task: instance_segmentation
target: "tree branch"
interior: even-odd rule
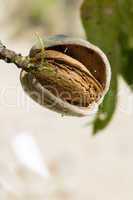
[[[26,71],[30,71],[28,70],[32,67],[34,67],[33,64],[30,63],[30,59],[27,55],[27,57],[25,57],[20,54],[18,54],[11,50],[7,49],[5,45],[4,46],[0,40],[0,59],[6,62],[7,63],[12,63],[16,65],[17,67],[22,69]]]

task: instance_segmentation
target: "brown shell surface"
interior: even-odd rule
[[[35,63],[37,67],[37,70],[28,73],[24,71],[21,72],[21,82],[24,89],[29,95],[33,99],[37,102],[46,107],[54,111],[70,115],[78,116],[82,116],[86,115],[87,111],[91,110],[91,107],[99,102],[105,92],[106,88],[106,82],[107,76],[106,65],[103,61],[102,57],[93,48],[89,47],[88,42],[82,40],[64,36],[56,36],[52,37],[48,37],[44,42],[45,50],[44,48],[45,56],[42,63],[42,47],[38,44],[31,49],[30,53],[30,57],[33,63]]]

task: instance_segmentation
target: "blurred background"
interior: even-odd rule
[[[8,65],[0,60],[0,67],[1,71],[0,80],[0,200],[82,200],[98,200],[120,200],[133,200],[133,174],[132,170],[133,166],[133,144],[132,146],[133,136],[132,120],[133,114],[133,95],[122,80],[120,79],[118,98],[119,99],[116,113],[114,118],[109,127],[99,134],[93,137],[91,133],[91,127],[92,117],[80,118],[63,117],[40,106],[26,96],[21,87],[19,79],[19,70],[13,65]],[[85,39],[85,35],[80,18],[80,7],[83,0],[22,0],[0,0],[0,40],[10,48],[27,56],[31,47],[36,41],[36,33],[43,37],[44,36],[56,34],[67,34],[80,37]]]

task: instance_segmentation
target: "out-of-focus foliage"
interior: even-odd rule
[[[27,0],[29,1],[23,0],[25,1],[19,1],[15,3],[14,9],[12,9],[11,16],[12,17],[14,17],[14,20],[17,20],[23,24],[21,25],[28,24],[28,26],[41,25],[45,23],[45,20],[44,20],[46,16],[45,15],[46,11],[52,7],[56,2],[56,0],[36,0]]]
[[[15,36],[20,37],[26,36],[27,38],[27,33],[31,34],[37,32],[42,35],[57,34],[61,34],[59,33],[74,35],[79,35],[83,33],[83,29],[80,25],[79,16],[79,8],[82,0],[27,0],[22,0],[24,1],[18,0],[11,0],[11,2],[5,3],[5,10],[3,11],[6,11],[8,5],[8,11],[7,15],[4,16],[3,20],[3,24],[7,25],[8,30],[10,25],[11,32],[13,37]],[[0,3],[0,7],[1,5],[3,3]],[[74,23],[69,23],[72,21]]]
[[[121,9],[119,10],[121,21],[120,31],[119,40],[121,48],[122,54],[122,60],[123,58],[121,65],[122,63],[121,73],[123,77],[127,83],[130,87],[132,90],[133,88],[133,1],[131,0],[123,0],[121,3]]]
[[[131,88],[133,81],[133,22],[133,1],[131,0],[84,0],[81,9],[81,16],[84,28],[86,32],[87,39],[93,43],[101,48],[106,54],[110,61],[112,69],[112,77],[110,90],[106,96],[102,105],[101,105],[93,124],[93,133],[95,134],[99,131],[103,129],[108,125],[111,120],[115,110],[117,101],[118,75],[121,74]]]

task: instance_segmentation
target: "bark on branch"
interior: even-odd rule
[[[30,59],[27,55],[27,57],[25,57],[20,54],[15,53],[14,51],[8,49],[8,47],[7,49],[5,45],[3,45],[3,44],[0,40],[0,59],[6,62],[7,63],[12,63],[16,65],[17,67],[22,69],[26,71],[29,71],[29,68],[32,67],[33,64],[30,63]]]

